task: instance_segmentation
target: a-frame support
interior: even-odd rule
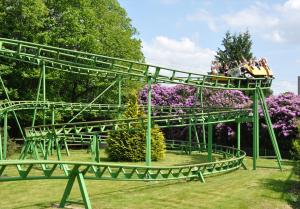
[[[278,165],[280,169],[281,170],[282,170],[281,161],[282,160],[280,152],[276,138],[276,137],[272,124],[271,119],[269,114],[267,105],[266,103],[264,94],[261,88],[257,86],[256,91],[261,102],[261,108],[262,108],[265,119],[270,137],[272,144],[273,147],[275,152]]]
[[[76,166],[71,170],[73,171],[69,174],[69,178],[68,182],[64,191],[64,193],[59,205],[59,208],[64,208],[66,204],[72,190],[75,180],[76,178],[77,180],[79,185],[80,191],[83,201],[85,208],[86,209],[92,209],[91,203],[89,197],[84,179],[84,177],[82,173],[78,171],[78,166]]]

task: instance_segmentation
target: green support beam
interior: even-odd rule
[[[256,170],[256,164],[258,153],[257,155],[258,150],[257,149],[258,145],[259,131],[259,120],[258,103],[258,94],[257,90],[254,91],[253,102],[253,170]]]
[[[208,149],[207,147],[208,155],[208,161],[211,162],[213,161],[212,152],[212,146],[213,130],[213,126],[212,124],[208,124],[208,143],[207,145]]]
[[[240,138],[241,134],[241,123],[239,122],[237,122],[237,133],[236,131],[237,138],[237,149],[240,150],[241,148]],[[240,155],[240,151],[238,151],[238,155]]]
[[[260,101],[261,101],[263,113],[265,118],[268,130],[272,144],[273,148],[275,152],[276,157],[280,170],[282,170],[282,167],[281,162],[282,158],[280,152],[276,138],[276,137],[272,124],[271,119],[269,114],[267,105],[265,99],[264,94],[261,88],[258,87],[257,89],[257,93],[258,91]]]
[[[9,104],[11,104],[11,101],[6,87],[5,86],[4,82],[0,74],[0,81],[5,94],[7,101],[8,99]],[[17,124],[20,132],[23,138],[24,139],[25,139],[25,135],[24,134],[21,126],[17,116],[14,110],[12,110],[12,112],[16,121]]]
[[[4,113],[3,118],[3,125],[4,123],[3,132],[4,132],[3,135],[3,159],[6,160],[7,156],[7,149],[8,133],[8,118],[7,113]]]
[[[192,121],[190,117],[189,120],[188,131],[188,135],[189,145],[188,154],[191,155],[192,151]]]
[[[44,76],[43,72],[43,68],[41,66],[40,69],[40,73],[38,85],[36,98],[36,102],[40,101],[39,100],[41,88],[43,77]],[[35,124],[37,111],[37,108],[35,108],[33,114],[33,118],[31,127],[32,126],[36,125]]]
[[[119,79],[118,84],[118,106],[121,107],[122,103],[122,81],[123,80]]]
[[[42,61],[42,66],[43,82],[43,102],[46,103],[46,69],[44,61]],[[44,109],[43,112],[43,125],[47,124],[46,123],[46,109]]]
[[[147,124],[146,141],[146,164],[147,166],[151,166],[151,130],[152,122],[151,113],[152,107],[151,109],[152,103],[152,77],[150,76],[148,76],[147,80],[148,86],[147,95],[148,95],[147,99],[148,103],[147,116]]]
[[[0,160],[4,159],[3,158],[3,153],[2,140],[2,129],[0,126]]]
[[[104,90],[96,97],[89,103],[90,104],[86,106],[79,111],[76,115],[72,117],[73,118],[69,120],[68,123],[70,123],[74,120],[88,108],[94,103],[109,90],[122,78],[119,78],[114,81]]]

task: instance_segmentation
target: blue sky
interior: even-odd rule
[[[200,73],[205,73],[209,71],[210,67],[210,63],[214,56],[215,52],[220,46],[225,33],[228,29],[232,32],[242,32],[248,29],[252,35],[253,45],[253,52],[256,57],[266,57],[276,77],[273,87],[275,94],[287,91],[297,92],[297,76],[300,76],[300,0],[273,0],[255,1],[245,0],[241,1],[235,0],[125,0],[119,0],[121,6],[125,8],[132,21],[133,26],[136,27],[139,33],[138,37],[143,41],[143,51],[147,62],[168,67]]]

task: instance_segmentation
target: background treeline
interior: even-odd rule
[[[131,21],[126,12],[120,5],[117,0],[63,0],[59,1],[53,0],[15,0],[11,1],[0,1],[0,37],[21,40],[93,53],[138,61],[143,61],[144,59],[141,49],[141,40],[137,38],[137,30],[131,25]],[[60,71],[47,69],[46,72],[46,98],[50,101],[81,102],[90,102],[113,81],[107,81],[102,78],[72,74]],[[40,70],[35,66],[18,62],[10,62],[8,65],[6,60],[0,58],[0,72],[8,91],[11,100],[35,100],[36,98]],[[117,84],[108,92],[95,103],[105,104],[117,104]],[[140,86],[139,82],[122,81],[123,89],[123,100],[125,101],[128,93]],[[32,111],[19,114],[20,120],[23,126],[29,125],[32,118]],[[62,120],[66,117],[69,117],[70,113],[63,115],[57,114],[56,117]],[[6,99],[5,95],[2,88],[0,88],[0,100]],[[41,113],[39,113],[37,119],[41,121]],[[15,127],[13,120],[11,126]]]

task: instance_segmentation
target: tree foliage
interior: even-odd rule
[[[44,44],[76,50],[139,61],[143,61],[143,55],[141,51],[141,42],[137,37],[137,30],[131,25],[131,21],[126,12],[119,4],[117,0],[12,0],[0,0],[0,37],[27,41]],[[102,78],[73,74],[60,71],[46,69],[46,99],[52,101],[79,102],[89,102],[110,84],[111,81],[107,81]],[[40,72],[39,69],[27,64],[17,62],[4,66],[0,66],[1,74],[8,89],[11,100],[35,100]],[[105,97],[100,98],[97,103],[116,103],[117,93],[117,86],[114,86]],[[137,88],[138,83],[129,81],[123,81],[123,87],[128,89],[129,93],[133,89]],[[5,95],[2,92],[1,99],[5,99]],[[0,60],[0,64],[6,60]],[[24,116],[23,119],[29,118]],[[123,92],[126,96],[127,92]]]
[[[146,133],[147,127],[141,124],[133,124],[130,130],[124,127],[115,131],[111,131],[107,140],[108,146],[106,150],[108,154],[109,159],[113,161],[144,161],[146,154]],[[165,148],[166,150],[165,140],[164,136],[161,130],[156,126],[151,128],[151,157],[153,161],[162,160],[165,156]],[[138,105],[138,100],[135,94],[130,98],[126,112],[121,116],[125,119],[139,118],[145,116],[143,112],[139,110]]]
[[[228,31],[225,35],[225,36],[222,42],[223,49],[218,48],[217,53],[215,57],[217,61],[224,65],[225,64],[229,65],[235,62],[236,61],[241,63],[244,59],[249,60],[254,57],[251,51],[252,49],[252,45],[251,36],[249,32],[250,31],[247,31],[243,33],[236,34],[232,34]]]

